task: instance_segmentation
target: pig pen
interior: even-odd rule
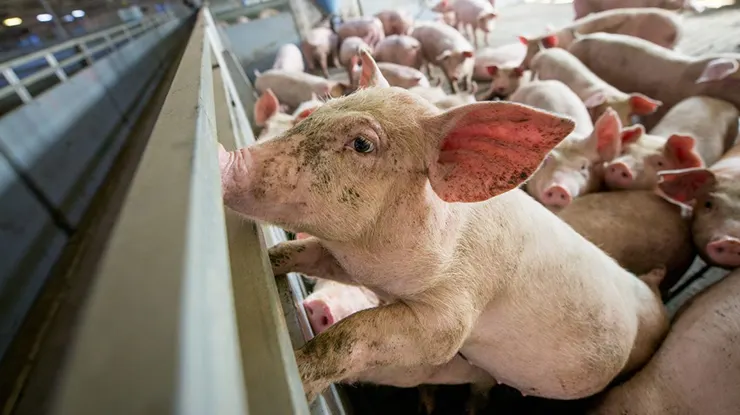
[[[678,49],[690,55],[727,52],[740,52],[740,4],[715,9],[710,8],[699,14],[685,14],[683,34]],[[269,69],[277,49],[282,43],[299,43],[298,31],[291,27],[288,14],[275,17],[275,21],[282,19],[280,27],[274,31],[266,29],[268,22],[252,22],[225,29],[225,33],[230,42],[238,45],[234,52],[240,62],[249,81],[254,82],[254,69],[263,70]],[[518,35],[533,35],[541,33],[548,24],[559,27],[572,21],[572,4],[540,3],[509,3],[500,5],[501,14],[490,36],[491,46],[498,46],[516,42]],[[356,415],[385,414],[407,414],[424,413],[420,392],[418,388],[406,389],[367,385],[340,385],[339,390],[348,397],[352,413]],[[589,400],[567,402],[528,397],[524,397],[517,391],[504,385],[500,385],[491,389],[489,403],[484,413],[507,414],[543,414],[561,410],[567,413],[581,413]],[[693,265],[671,292],[666,304],[671,315],[690,298],[726,275],[729,271],[707,266],[698,256]],[[435,405],[434,414],[464,414],[470,391],[469,386],[438,386],[433,389]],[[371,14],[386,8],[397,7],[397,3],[381,1],[362,7],[366,14]],[[427,10],[419,9],[417,2],[409,2],[408,9],[422,20],[430,20],[435,15]],[[331,78],[340,81],[347,81],[346,71],[339,68],[330,68]],[[258,42],[244,42],[246,35],[259,31]],[[245,104],[249,117],[254,102]],[[295,311],[285,309],[285,315],[294,315]],[[479,83],[479,90],[488,87],[486,83]],[[449,87],[443,81],[443,85],[449,93]],[[290,300],[285,298],[284,304],[290,304]]]

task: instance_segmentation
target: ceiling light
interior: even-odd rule
[[[85,16],[85,12],[82,10],[73,10],[71,13],[72,16],[76,18],[80,18],[84,16]]]
[[[72,22],[74,19],[74,17],[70,15],[67,15],[63,16],[62,20],[66,22]]]
[[[11,17],[13,18],[8,18],[3,21],[4,25],[9,27],[16,26],[20,25],[22,23],[22,19],[18,17]]]
[[[46,22],[51,21],[53,17],[52,16],[51,14],[43,13],[45,14],[40,14],[36,16],[36,17],[39,22]]]

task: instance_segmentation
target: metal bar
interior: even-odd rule
[[[32,101],[32,97],[26,88],[16,75],[12,68],[7,68],[2,71],[5,78],[15,91],[16,93],[24,103],[28,103]]]
[[[182,415],[247,415],[245,391],[234,314],[234,306],[217,157],[209,48],[205,41],[201,16],[192,32],[171,87],[138,168],[100,265],[65,368],[52,413],[59,415],[177,414]]]
[[[66,74],[63,68],[59,63],[56,58],[53,54],[47,54],[46,59],[49,64],[51,68],[53,68],[56,74],[60,81],[64,82],[68,79]],[[70,59],[64,60],[66,61]]]

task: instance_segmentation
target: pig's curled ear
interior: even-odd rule
[[[664,151],[667,158],[678,169],[698,168],[704,166],[703,160],[696,150],[695,146],[696,142],[695,138],[689,135],[674,134],[669,137],[665,144]]]
[[[622,146],[633,143],[639,140],[646,132],[644,126],[640,124],[635,124],[635,125],[623,128],[621,132],[621,144]]]
[[[523,67],[519,66],[518,66],[514,68],[513,68],[512,72],[517,78],[521,78],[524,74],[525,69]]]
[[[555,34],[551,34],[546,36],[542,38],[541,42],[544,47],[547,48],[553,48],[557,47],[559,42],[558,38]]]
[[[472,51],[464,51],[460,54],[464,57],[462,58],[473,58],[474,56],[474,52]]]
[[[494,76],[498,73],[499,68],[495,65],[490,65],[492,66],[488,66],[486,69],[489,75]]]
[[[390,87],[389,82],[385,79],[373,58],[369,49],[365,47],[361,47],[358,51],[361,63],[361,69],[362,67],[359,83],[360,88],[378,87]]]
[[[423,128],[437,145],[430,152],[428,157],[429,177],[432,188],[440,198],[448,202],[480,202],[515,188],[527,179],[539,166],[546,155],[575,128],[574,121],[524,105],[507,102],[479,102],[458,107],[436,116],[423,119]]]
[[[701,83],[713,81],[718,81],[726,78],[737,72],[740,68],[740,64],[737,59],[721,58],[717,58],[707,63],[706,67],[695,83]]]
[[[279,111],[280,105],[278,99],[271,89],[269,87],[259,98],[255,104],[254,111],[255,124],[260,127],[264,126],[267,121]]]
[[[519,35],[518,38],[521,43],[525,45],[528,45],[529,43],[529,39],[528,39],[524,36]]]
[[[448,59],[451,55],[452,54],[450,50],[445,50],[436,57],[435,60],[439,62],[440,61],[442,61]]]
[[[657,100],[652,99],[642,94],[638,93],[630,94],[629,100],[630,106],[632,110],[632,114],[641,115],[648,115],[654,113],[658,107],[662,105],[662,102]]]
[[[686,205],[690,202],[712,191],[716,184],[717,180],[713,172],[705,168],[690,168],[692,169],[672,170],[662,171],[658,173],[658,183],[656,191],[658,195],[672,203]]]
[[[592,135],[589,139],[596,148],[599,155],[603,161],[610,161],[617,157],[621,151],[621,135],[622,125],[619,117],[615,110],[608,108],[596,121]]]
[[[588,108],[593,108],[601,105],[606,102],[606,97],[603,92],[599,91],[594,93],[584,100],[584,105]]]

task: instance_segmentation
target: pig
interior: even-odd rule
[[[579,96],[589,110],[593,121],[599,118],[607,108],[613,108],[619,116],[622,124],[627,126],[632,124],[631,120],[633,115],[648,115],[654,113],[662,103],[639,93],[628,94],[613,87],[605,82],[592,72],[580,61],[565,49],[554,48],[541,50],[533,59],[531,63],[532,72],[541,80],[558,80],[564,83]]]
[[[669,201],[686,206],[693,206],[692,217],[692,230],[694,243],[702,259],[709,264],[729,269],[740,267],[740,144],[736,144],[717,162],[709,167],[659,172],[659,193]]]
[[[386,37],[393,35],[405,35],[409,33],[414,24],[414,19],[406,11],[398,10],[385,10],[376,14],[375,17],[381,21],[384,29],[384,33]]]
[[[577,197],[600,190],[603,179],[603,164],[617,155],[622,126],[614,110],[608,109],[597,122],[595,128],[585,107],[576,94],[561,82],[553,80],[537,81],[522,87],[510,97],[511,101],[525,104],[568,116],[574,119],[576,126],[572,133],[549,153],[544,162],[525,184],[525,190],[537,200],[552,210],[557,210],[567,206]]]
[[[691,57],[630,36],[602,33],[594,33],[580,38],[571,44],[568,50],[602,79],[619,90],[627,92],[638,92],[662,102],[662,108],[654,115],[662,116],[677,103],[690,96],[703,95],[727,101],[740,108],[740,89],[736,86],[740,77],[740,54],[719,54],[700,57]]]
[[[484,97],[483,100],[507,99],[518,89],[527,78],[527,72],[518,66],[512,67],[503,67],[492,65],[487,68],[492,77],[492,81],[489,88]]]
[[[433,22],[418,23],[412,31],[412,36],[421,42],[423,56],[426,61],[433,63],[441,68],[447,78],[454,93],[459,92],[458,81],[464,80],[467,89],[471,86],[474,63],[474,50],[472,46],[459,32],[446,25]],[[430,73],[428,67],[426,73]]]
[[[422,87],[426,88],[430,87],[429,79],[419,70],[409,67],[387,62],[383,62],[377,64],[382,74],[388,81],[391,86],[395,86],[407,89],[414,87]]]
[[[438,22],[442,22],[446,24],[459,30],[460,29],[458,20],[455,12],[449,0],[442,0],[434,5],[430,10],[438,14]]]
[[[384,39],[385,35],[383,24],[377,17],[371,16],[367,16],[346,20],[338,27],[336,32],[339,38],[340,46],[348,37],[359,37],[372,48],[376,47],[378,43]]]
[[[568,118],[512,102],[480,102],[443,111],[407,90],[389,87],[367,49],[362,51],[361,89],[346,97],[330,100],[279,138],[230,152],[218,148],[224,204],[245,217],[274,224],[293,232],[306,232],[316,237],[281,243],[268,251],[275,276],[294,271],[367,287],[389,304],[355,313],[313,338],[294,354],[309,403],[331,383],[361,381],[407,387],[423,384],[502,382],[530,395],[561,399],[575,399],[601,392],[616,376],[636,370],[648,360],[668,329],[665,311],[655,291],[665,271],[656,269],[638,279],[517,187],[535,171],[547,153],[572,132],[575,123]]]
[[[467,33],[468,28],[470,28],[470,37],[473,41],[476,49],[478,48],[478,41],[477,32],[480,30],[483,34],[484,43],[487,47],[489,44],[488,34],[490,33],[492,20],[496,18],[497,15],[492,5],[486,0],[455,0],[451,6],[456,15],[456,20],[459,28],[461,25],[463,33]]]
[[[356,62],[357,64],[356,58],[358,51],[363,47],[369,47],[362,38],[353,36],[345,39],[341,43],[339,55],[339,63],[345,68],[347,72],[350,85],[355,85],[354,75]]]
[[[444,98],[434,101],[433,104],[440,109],[445,110],[454,108],[468,104],[477,102],[475,95],[477,91],[477,84],[473,83],[471,90],[467,91],[462,91],[452,95],[448,95]]]
[[[519,42],[493,48],[489,47],[477,51],[475,57],[473,79],[477,81],[491,81],[496,77],[489,72],[489,67],[496,66],[500,69],[503,67],[512,68],[519,65],[526,53],[527,48]]]
[[[438,86],[422,87],[415,87],[409,88],[409,91],[418,95],[422,97],[431,103],[434,103],[446,99],[448,96],[442,88]]]
[[[295,44],[286,44],[281,46],[276,56],[272,69],[277,69],[286,71],[303,72],[304,70],[304,63],[301,51]]]
[[[680,210],[673,204],[662,199],[651,191],[639,190],[635,191],[591,193],[576,199],[569,205],[558,212],[558,216],[580,234],[600,248],[627,270],[638,275],[644,274],[662,265],[666,266],[666,276],[660,285],[660,292],[665,296],[668,292],[690,267],[696,255],[692,242],[690,223],[682,217]]]
[[[421,68],[423,61],[420,42],[415,38],[405,35],[392,35],[387,37],[378,44],[374,52],[374,56],[377,62],[388,62],[411,67],[417,69]]]
[[[314,94],[311,100],[301,103],[292,115],[284,113],[279,110],[281,106],[278,99],[269,87],[260,97],[255,104],[254,111],[255,124],[260,127],[263,127],[258,138],[260,140],[267,140],[278,136],[306,117],[317,108],[323,104]]]
[[[529,65],[535,54],[544,48],[561,48],[568,49],[578,36],[600,32],[621,34],[625,36],[637,37],[665,48],[672,49],[676,46],[680,39],[681,32],[679,18],[675,13],[655,8],[632,8],[626,9],[610,10],[592,14],[584,18],[576,20],[567,26],[560,29],[539,37],[528,38],[524,36],[519,37],[520,41],[528,47],[527,53],[521,64],[522,68],[529,69]],[[626,90],[618,86],[617,89]]]
[[[305,59],[309,71],[314,72],[316,67],[317,61],[322,74],[325,78],[329,77],[328,69],[329,57],[336,68],[339,67],[338,56],[338,36],[328,28],[324,27],[318,27],[310,30],[306,38],[301,43],[301,49]]]
[[[281,102],[287,105],[291,108],[295,108],[303,102],[311,100],[315,95],[321,98],[328,96],[337,97],[344,95],[346,91],[351,90],[351,86],[340,82],[329,80],[306,73],[302,73],[271,69],[258,75],[255,82],[255,87],[259,93],[264,93],[267,88],[271,89]]]
[[[725,151],[731,147],[738,131],[738,119],[740,111],[731,104],[717,99],[701,96],[686,98],[671,109],[655,128],[647,135],[642,127],[633,134],[627,134],[622,137],[622,155],[616,158],[607,166],[605,176],[606,185],[611,189],[653,189],[658,182],[658,171],[682,169],[711,165],[719,159]]]
[[[303,300],[302,304],[315,334],[322,333],[337,322],[359,311],[378,306],[380,302],[377,296],[371,291],[364,287],[344,284],[334,281],[319,278],[311,294]]]
[[[607,10],[631,8],[657,8],[675,11],[683,11],[688,10],[696,12],[700,12],[704,9],[689,0],[574,0],[573,5],[575,13],[575,19],[579,19],[593,13],[601,12]]]
[[[737,303],[740,296],[740,270],[736,270],[692,299],[680,309],[665,340],[649,363],[631,379],[605,393],[591,410],[590,414],[609,415],[633,414],[648,415],[677,414],[709,414],[726,415],[737,414],[740,409],[740,396],[737,392],[740,385],[740,355],[736,352],[740,346],[740,308]]]

